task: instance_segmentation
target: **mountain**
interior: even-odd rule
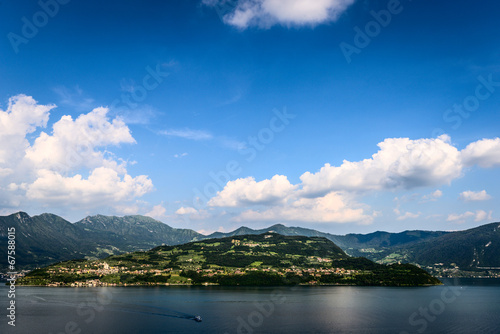
[[[90,216],[74,224],[76,226],[86,231],[97,232],[105,232],[120,236],[120,240],[123,246],[144,249],[148,249],[162,244],[171,245],[181,244],[199,239],[202,235],[190,229],[177,229],[169,226],[152,218],[138,215],[121,217],[97,215],[95,216]]]
[[[176,229],[152,218],[141,216],[112,217],[100,215],[90,216],[75,223],[71,223],[58,216],[48,213],[31,217],[27,213],[20,212],[12,215],[0,217],[0,256],[7,256],[7,227],[16,227],[16,269],[30,269],[65,260],[80,258],[102,258],[110,255],[149,249],[161,245],[177,245],[193,241],[247,235],[256,235],[272,232],[287,236],[323,237],[333,242],[349,255],[358,257],[362,256],[379,263],[388,264],[400,262],[417,264],[436,274],[446,274],[434,265],[442,262],[441,268],[459,268],[465,271],[474,271],[474,276],[488,274],[486,267],[500,267],[500,243],[498,231],[500,223],[494,223],[459,232],[425,231],[406,231],[398,233],[380,232],[361,234],[336,235],[300,227],[288,227],[281,224],[277,224],[264,229],[255,230],[247,227],[241,227],[229,233],[217,232],[207,236],[188,229]],[[5,271],[8,262],[0,262],[0,272]]]
[[[211,239],[174,246],[160,246],[145,252],[137,252],[120,255],[114,255],[102,260],[92,261],[68,261],[33,271],[19,281],[19,284],[30,285],[102,286],[113,285],[159,285],[171,284],[194,285],[288,285],[295,284],[318,285],[326,284],[396,286],[416,286],[442,284],[419,267],[408,264],[381,265],[366,259],[349,257],[342,249],[326,238],[320,237],[285,236],[275,233],[266,233],[259,235],[241,235],[217,239]]]
[[[0,217],[0,251],[2,258],[7,258],[7,229],[11,227],[15,227],[15,234],[16,248],[15,250],[16,268],[33,267],[45,265],[58,261],[84,257],[87,254],[95,250],[98,246],[95,240],[89,239],[86,233],[77,227],[60,217],[49,214],[43,214],[39,216],[31,217],[24,212],[20,212],[9,216]],[[1,261],[0,266],[6,266],[6,261]]]
[[[487,267],[493,267],[500,268],[500,223],[492,223],[467,230],[449,233],[433,240],[432,242],[425,242],[419,243],[407,248],[411,253],[411,260],[422,265],[430,266],[440,262],[446,267],[454,267],[453,263],[462,270],[475,270]]]
[[[420,242],[426,240],[431,240],[437,237],[447,234],[449,232],[431,231],[406,231],[398,233],[380,232],[375,232],[368,234],[358,234],[336,235],[328,233],[320,232],[316,230],[298,227],[288,227],[281,224],[277,224],[264,229],[254,230],[247,227],[242,227],[232,232],[227,233],[215,232],[205,238],[217,238],[248,234],[260,234],[268,232],[275,232],[284,235],[296,235],[312,237],[324,237],[332,241],[352,255],[351,251],[358,253],[357,250],[361,248],[368,248],[373,247],[377,248],[399,246]]]
[[[43,214],[31,217],[23,212],[0,217],[0,255],[7,258],[7,230],[10,226],[16,229],[16,269],[30,269],[61,261],[87,257],[101,258],[109,255],[148,249],[164,244],[171,245],[184,243],[198,238],[202,235],[194,231],[185,229],[176,229],[149,217],[137,216],[116,217],[96,216],[88,217],[74,224],[69,222],[58,216],[51,214]],[[6,270],[7,262],[0,262],[0,272]]]

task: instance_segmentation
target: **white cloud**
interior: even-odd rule
[[[500,138],[495,138],[493,139],[483,139],[472,143],[467,146],[461,153],[464,164],[468,166],[477,165],[484,168],[500,167]]]
[[[405,220],[408,219],[415,219],[419,217],[420,217],[421,213],[420,212],[418,213],[405,212],[404,214],[397,217],[396,219],[399,221]],[[398,209],[397,212],[395,211],[398,215],[400,214]]]
[[[87,179],[78,174],[70,177],[65,177],[57,172],[44,169],[38,171],[37,178],[33,183],[29,185],[26,194],[28,200],[36,200],[46,203],[65,205],[75,207],[82,205],[88,207],[96,207],[104,205],[107,203],[116,203],[132,200],[137,197],[140,197],[153,190],[153,186],[152,182],[148,177],[143,175],[133,178],[129,174],[122,177],[114,170],[106,167],[100,167],[91,171]]]
[[[7,109],[4,111],[0,109],[0,175],[11,174],[12,170],[9,166],[18,166],[19,162],[23,159],[25,150],[29,145],[26,135],[32,133],[39,127],[45,127],[49,119],[49,111],[55,107],[54,105],[38,105],[36,101],[31,97],[24,95],[17,95],[9,99]]]
[[[159,220],[166,217],[166,208],[165,208],[160,204],[155,206],[154,206],[152,210],[149,212],[145,214],[145,215],[153,218]]]
[[[338,167],[327,164],[317,173],[305,172],[300,178],[302,182],[295,185],[291,184],[285,175],[276,175],[272,178],[258,182],[252,177],[242,178],[227,183],[223,190],[209,200],[208,205],[214,207],[244,207],[249,208],[235,218],[239,221],[258,220],[328,222],[371,222],[376,215],[376,212],[368,213],[361,206],[350,199],[370,191],[393,191],[448,184],[453,180],[463,175],[464,165],[461,152],[451,144],[450,136],[444,135],[434,139],[425,139],[411,140],[407,138],[388,138],[378,145],[380,149],[371,158],[356,162],[345,161]],[[422,202],[434,201],[443,196],[443,192],[439,189],[423,196],[416,194],[412,196],[414,200],[421,198]],[[395,210],[398,220],[414,219],[420,217],[422,213],[400,212],[399,205]],[[462,220],[468,217],[470,212],[462,215],[449,215],[448,221]],[[333,204],[329,208],[325,203]],[[335,207],[334,203],[343,204]],[[254,208],[263,205],[268,207]],[[475,218],[478,214],[471,213]]]
[[[194,208],[190,207],[180,207],[175,213],[179,215],[184,215],[197,214],[198,212],[199,211]]]
[[[183,217],[183,219],[198,220],[202,220],[206,219],[210,217],[210,215],[206,210],[202,210],[202,209],[198,210],[192,207],[181,207],[174,213],[177,215]]]
[[[465,220],[466,219],[474,216],[476,214],[472,213],[474,212],[468,211],[462,214],[449,214],[447,220],[447,221],[451,222],[455,222],[459,221],[464,222]]]
[[[252,177],[243,178],[228,182],[222,191],[219,191],[216,196],[211,199],[208,203],[209,206],[220,207],[239,207],[247,205],[263,204],[266,205],[271,204],[284,199],[290,195],[297,186],[292,185],[288,180],[286,176],[280,175],[275,175],[269,180],[265,180],[258,182]]]
[[[0,111],[0,189],[0,203],[16,207],[36,203],[46,206],[55,204],[78,209],[113,207],[120,211],[125,207],[132,208],[131,201],[153,190],[152,181],[145,175],[134,177],[127,174],[126,163],[117,158],[106,149],[110,146],[135,143],[127,126],[118,118],[109,121],[106,108],[97,108],[87,114],[82,114],[74,120],[71,116],[64,116],[53,125],[51,134],[42,131],[31,146],[26,137],[40,127],[45,127],[49,118],[49,111],[56,106],[50,105],[39,105],[33,98],[23,95],[19,95],[10,99],[7,111]]]
[[[129,129],[121,119],[116,118],[110,122],[107,118],[108,108],[96,108],[90,113],[81,115],[74,121],[71,116],[64,116],[57,122],[53,126],[53,132],[51,136],[43,131],[35,141],[33,146],[26,150],[26,157],[30,160],[39,168],[66,171],[84,166],[90,168],[104,165],[110,168],[118,168],[124,166],[118,166],[115,160],[111,159],[105,159],[104,152],[95,149],[109,145],[118,145],[122,143],[135,143]]]
[[[188,155],[189,154],[185,152],[181,154],[175,154],[174,157],[176,158],[180,158],[184,157]]]
[[[160,134],[167,136],[179,137],[181,138],[193,140],[197,141],[204,140],[209,140],[213,139],[213,135],[208,132],[199,130],[185,129],[170,129],[168,130],[160,131]]]
[[[228,24],[244,29],[250,26],[269,27],[275,24],[302,26],[306,25],[313,26],[318,24],[336,20],[355,0],[247,0],[240,0],[232,5],[226,0],[202,0],[206,5],[215,6],[216,8],[229,9],[229,13],[224,13],[223,20]]]
[[[270,179],[258,182],[252,177],[243,178],[228,182],[222,191],[218,192],[207,204],[213,207],[245,207],[252,206],[257,207],[243,212],[237,216],[233,220],[240,222],[245,221],[291,221],[333,223],[342,223],[353,222],[363,224],[368,224],[372,222],[375,214],[367,214],[363,208],[340,193],[332,192],[321,197],[313,198],[301,197],[297,185],[292,185],[284,175],[276,175]],[[192,213],[186,209],[182,212]]]
[[[483,190],[478,192],[470,191],[465,191],[461,193],[460,194],[460,198],[464,201],[482,201],[491,199],[491,195],[487,194],[486,190]]]
[[[113,205],[113,207],[116,213],[122,215],[137,215],[141,209],[141,208],[139,205],[135,204],[129,204],[125,205]]]
[[[435,201],[439,198],[442,197],[443,194],[441,190],[437,190],[427,195],[422,196],[422,200],[423,202],[428,201]]]
[[[427,139],[411,140],[407,138],[389,138],[378,144],[380,150],[370,158],[357,162],[344,161],[340,168],[327,164],[317,173],[306,172],[301,177],[304,192],[308,194],[320,194],[335,190],[359,191],[376,190],[408,189],[425,186],[447,184],[457,177],[461,176],[462,168],[459,151],[449,143],[450,139],[447,135],[434,139]]]
[[[470,211],[468,211],[462,214],[449,214],[447,220],[447,221],[451,222],[455,222],[459,224],[463,223],[467,220],[473,218],[475,222],[478,222],[486,220],[491,220],[492,218],[492,212],[491,210],[488,214],[486,211],[482,210],[477,210],[475,213]]]
[[[492,221],[492,211],[487,212],[483,210],[477,210],[476,213],[475,222],[478,222],[488,220]]]
[[[247,210],[234,219],[239,222],[244,221],[293,221],[323,223],[349,223],[370,224],[376,215],[375,213],[370,215],[365,213],[364,209],[357,204],[349,201],[339,193],[332,192],[322,197],[316,198],[301,198],[282,204],[275,205],[271,208],[262,211],[254,210]]]

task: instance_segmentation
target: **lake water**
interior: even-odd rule
[[[2,316],[0,333],[120,333],[231,333],[385,333],[500,333],[500,280],[488,279],[446,280],[444,286],[417,288],[351,287],[241,288],[219,287],[160,287],[70,288],[16,287],[16,328],[7,325],[7,309],[8,305],[7,286],[0,287],[0,301]],[[198,323],[188,317],[200,315],[204,320]]]

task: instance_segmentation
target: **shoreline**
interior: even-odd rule
[[[36,287],[59,288],[119,288],[123,287],[127,288],[132,287],[202,287],[206,288],[209,287],[278,287],[323,287],[327,286],[336,287],[334,286],[343,287],[384,287],[403,288],[424,287],[441,286],[446,284],[442,283],[440,284],[433,284],[411,285],[368,285],[346,284],[299,284],[291,285],[287,284],[277,285],[231,285],[209,284],[138,284],[136,285],[128,284],[105,286],[100,285],[98,286],[82,286],[60,285],[26,285],[18,284],[17,287]]]

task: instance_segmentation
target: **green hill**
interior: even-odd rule
[[[260,235],[246,235],[200,241],[174,246],[160,246],[145,252],[137,252],[120,255],[114,255],[102,260],[92,261],[87,260],[63,262],[32,272],[18,283],[31,285],[115,285],[182,284],[253,285],[278,285],[301,284],[317,285],[326,284],[395,286],[414,286],[440,284],[439,281],[417,267],[407,264],[380,265],[364,258],[351,258],[330,240],[320,237],[284,236],[274,233],[267,233]]]

